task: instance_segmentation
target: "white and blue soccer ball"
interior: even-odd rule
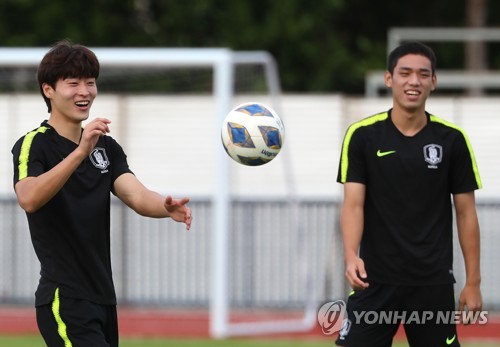
[[[254,102],[250,102],[239,105],[229,112],[222,125],[221,134],[223,145],[227,153],[232,159],[241,164],[251,166],[257,166],[265,164],[274,159],[278,154],[283,146],[285,131],[283,123],[275,111],[265,104]]]

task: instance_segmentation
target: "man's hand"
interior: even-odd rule
[[[184,222],[186,225],[186,230],[190,230],[191,223],[192,219],[191,214],[191,209],[186,205],[190,199],[186,197],[182,199],[174,199],[170,196],[167,196],[164,204],[165,208],[169,214],[172,219],[178,222]]]
[[[472,312],[470,313],[478,312],[482,310],[482,298],[481,291],[479,285],[470,285],[466,284],[461,292],[459,299],[459,305],[458,310],[462,313],[460,319],[463,324],[468,324],[472,322],[466,319],[468,317],[466,312]],[[472,315],[471,318],[475,316]]]
[[[355,290],[363,290],[368,288],[369,284],[365,280],[367,279],[367,275],[365,269],[363,260],[357,256],[354,256],[346,260],[346,270],[345,275],[351,287]]]
[[[100,137],[110,132],[109,125],[112,122],[108,119],[104,118],[96,118],[87,124],[84,129],[79,145],[79,149],[87,156],[91,153]]]

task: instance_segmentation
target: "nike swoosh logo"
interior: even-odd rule
[[[456,339],[456,335],[455,334],[452,338],[448,338],[446,339],[446,343],[447,345],[451,345],[455,340]]]
[[[395,150],[382,152],[380,149],[377,152],[377,156],[380,157],[386,156],[392,154],[397,152]]]

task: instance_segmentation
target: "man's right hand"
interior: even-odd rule
[[[104,118],[96,118],[85,126],[79,145],[79,149],[87,156],[91,153],[100,137],[110,132],[109,125],[112,122],[108,119]]]
[[[345,275],[350,286],[355,290],[362,290],[367,289],[370,283],[366,282],[367,276],[364,265],[364,261],[360,257],[356,256],[353,256],[345,260],[346,270]]]

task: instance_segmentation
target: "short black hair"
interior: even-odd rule
[[[428,46],[420,42],[416,41],[410,41],[402,44],[393,50],[389,55],[387,65],[387,69],[390,73],[392,75],[399,59],[402,57],[410,54],[421,55],[429,59],[431,63],[432,75],[435,75],[436,63],[436,56],[433,50]]]
[[[46,53],[38,67],[37,74],[37,78],[41,94],[47,105],[49,114],[51,111],[50,99],[45,96],[42,85],[46,83],[55,88],[56,83],[59,79],[74,78],[98,78],[99,74],[100,66],[99,62],[95,54],[88,48],[79,44],[74,44],[68,40],[63,40],[58,42]]]

